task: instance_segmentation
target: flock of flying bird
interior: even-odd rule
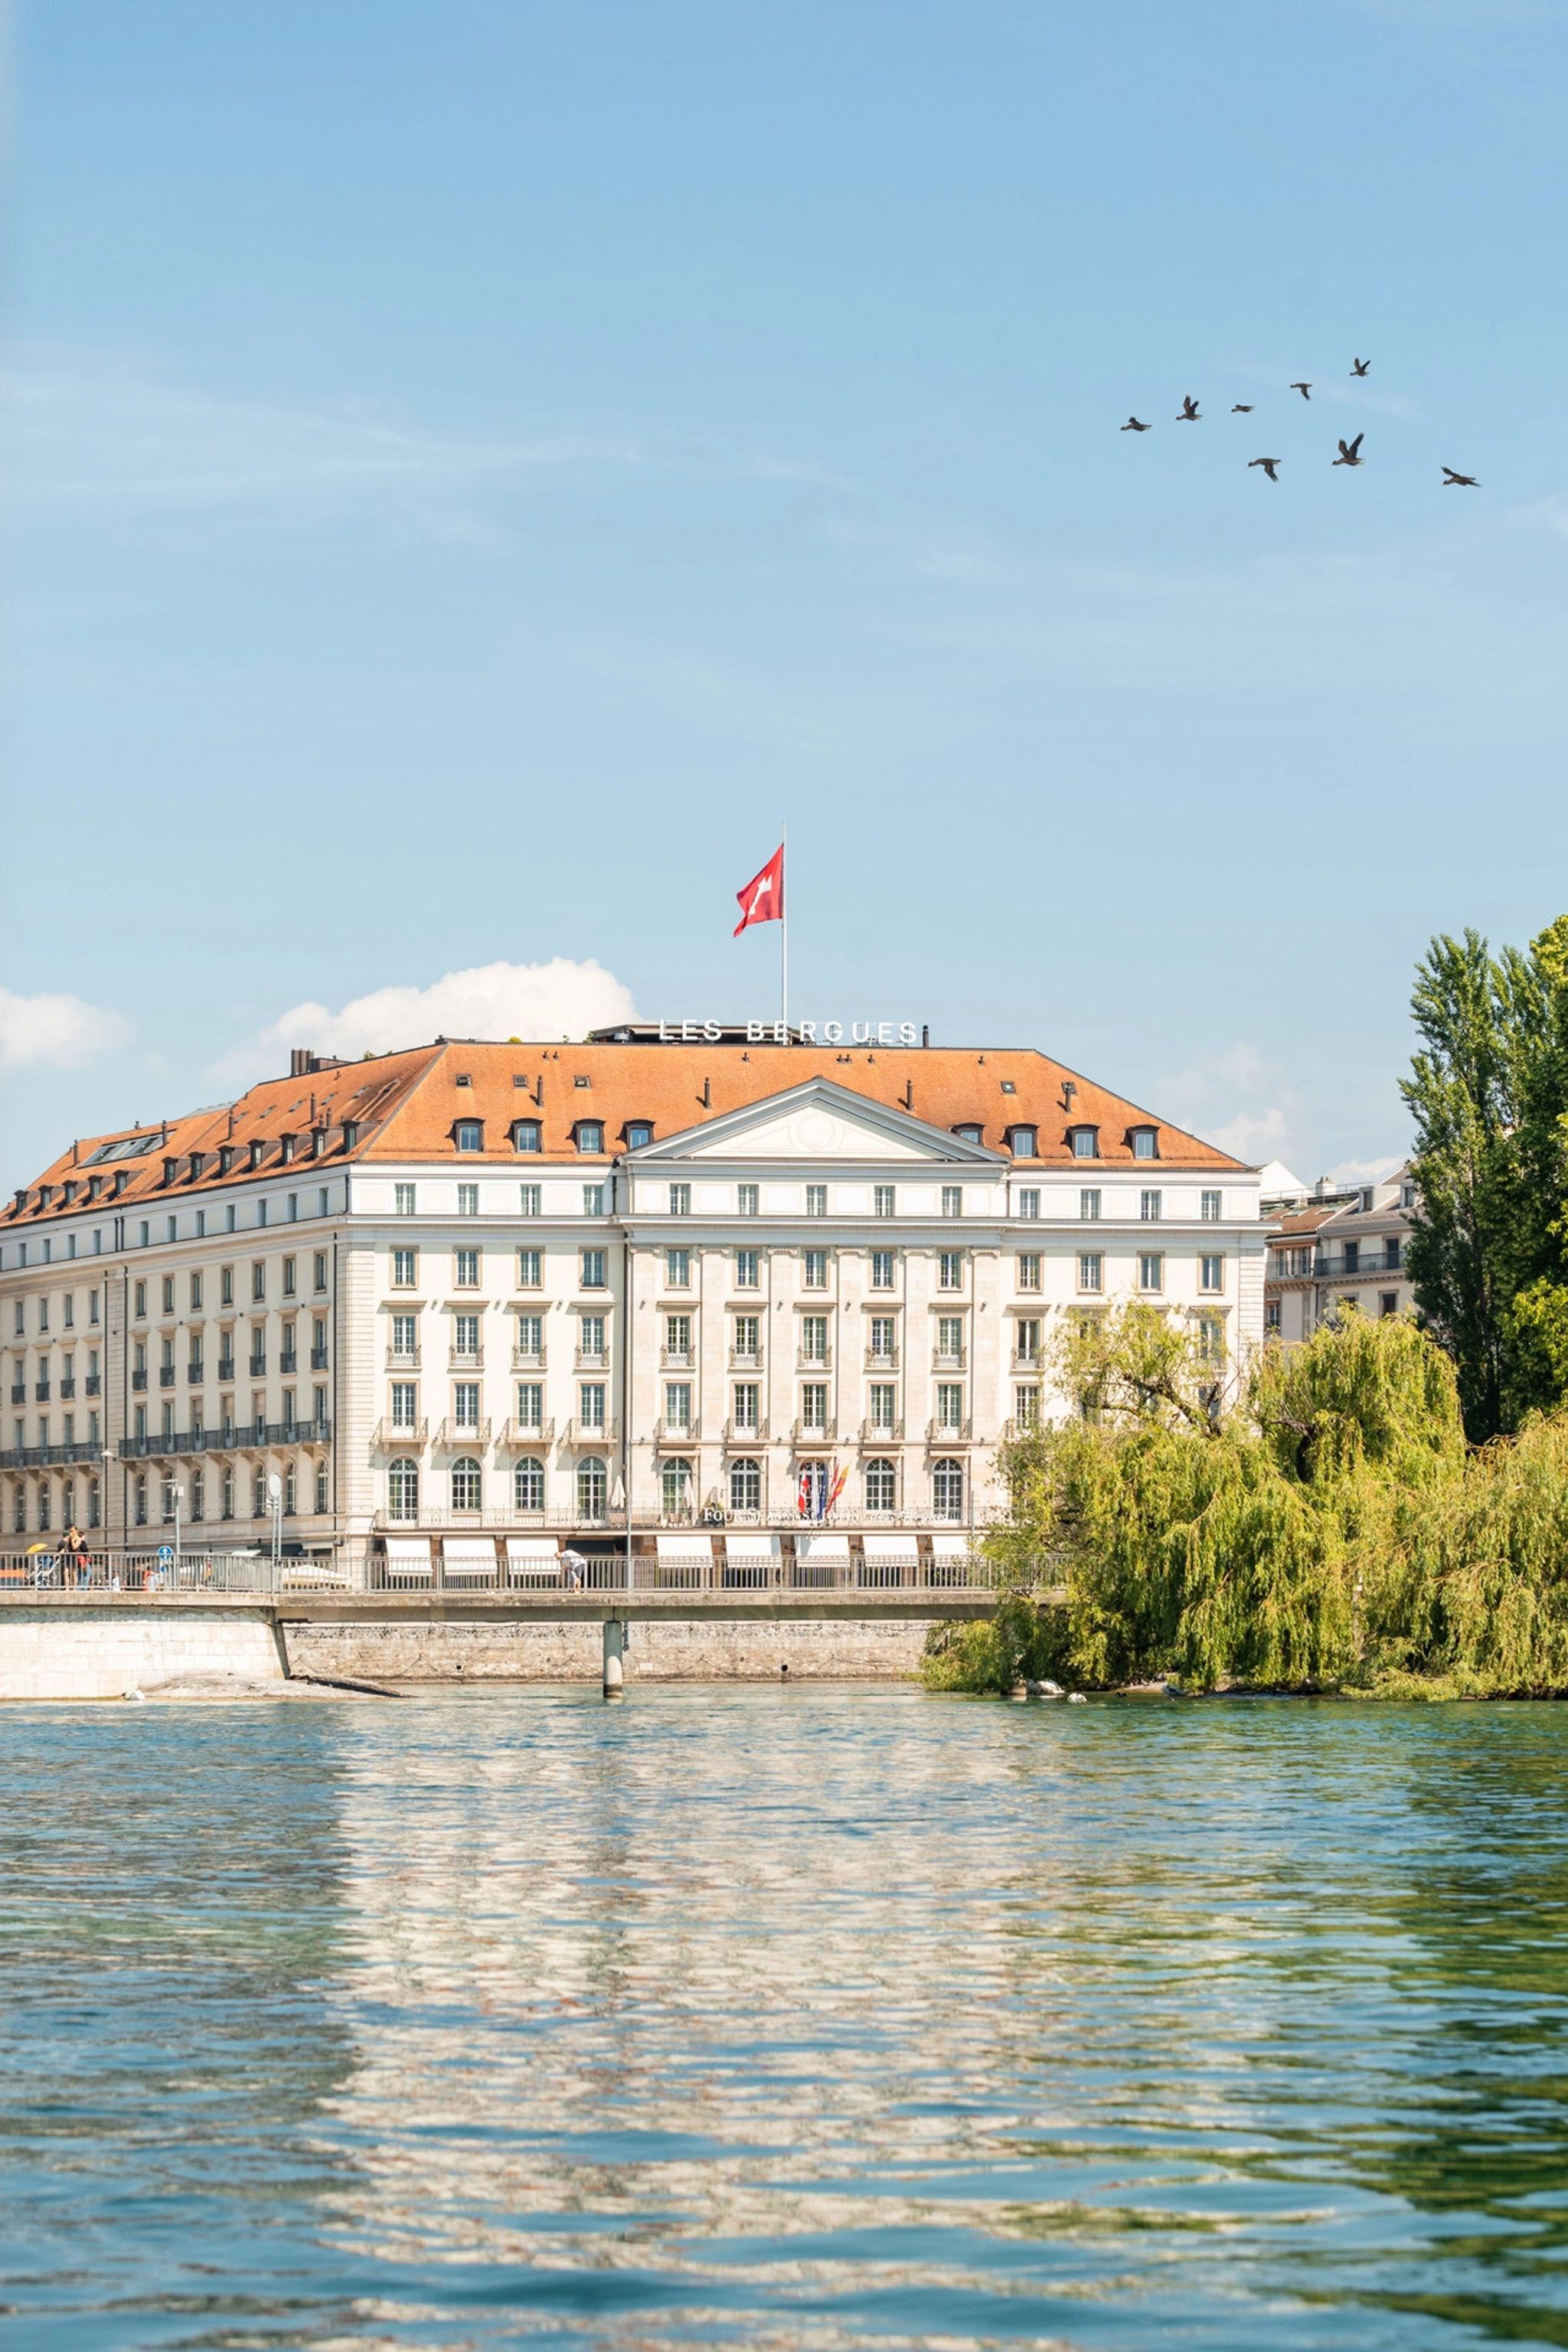
[[[1363,462],[1360,453],[1364,433],[1358,433],[1351,442],[1341,436],[1337,445],[1339,453],[1331,461],[1334,466],[1359,467]],[[1482,487],[1478,478],[1442,466],[1443,487]],[[1260,467],[1271,482],[1279,482],[1278,468],[1283,459],[1265,457],[1248,460],[1248,470]],[[1176,422],[1202,422],[1198,401],[1191,394],[1184,396]],[[1150,425],[1132,415],[1120,430],[1142,433],[1152,429]],[[1353,378],[1365,378],[1369,373],[1370,362],[1355,356],[1350,374]],[[1288,387],[1300,393],[1304,402],[1310,403],[1312,383],[1299,380]],[[1252,415],[1254,404],[1237,403],[1232,404],[1231,415]]]

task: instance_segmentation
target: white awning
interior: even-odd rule
[[[728,1533],[725,1538],[726,1551],[730,1559],[777,1559],[782,1554],[782,1538],[774,1534]]]
[[[661,1560],[698,1560],[710,1564],[712,1558],[712,1538],[693,1532],[675,1534],[658,1534],[656,1538],[657,1556]]]
[[[556,1539],[546,1537],[507,1537],[506,1546],[509,1561],[545,1562],[552,1566],[558,1562],[558,1549]]]
[[[849,1558],[849,1538],[842,1534],[817,1534],[796,1537],[796,1557],[816,1561],[847,1561]]]
[[[482,1564],[488,1568],[495,1566],[495,1548],[493,1538],[447,1536],[442,1538],[444,1562],[449,1565],[475,1566]]]
[[[862,1538],[863,1553],[868,1561],[906,1565],[918,1563],[919,1550],[917,1539],[913,1534],[891,1535],[867,1534]]]
[[[933,1557],[937,1559],[961,1559],[968,1557],[972,1549],[972,1539],[968,1535],[935,1533],[931,1538]]]
[[[395,1563],[406,1567],[429,1567],[431,1553],[429,1538],[385,1538],[385,1554],[389,1564]]]

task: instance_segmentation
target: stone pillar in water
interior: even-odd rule
[[[624,1692],[624,1659],[626,1629],[623,1621],[610,1617],[603,1622],[603,1695],[606,1699],[622,1697]]]

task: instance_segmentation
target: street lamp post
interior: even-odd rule
[[[281,1477],[276,1470],[268,1474],[268,1487],[272,1520],[272,1544],[273,1590],[277,1590],[280,1580],[280,1569],[283,1486]]]
[[[182,1521],[185,1490],[178,1482],[171,1486],[174,1522],[174,1555],[173,1585],[175,1591],[179,1591],[182,1559]]]

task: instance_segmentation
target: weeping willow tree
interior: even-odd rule
[[[1139,1305],[1073,1327],[1058,1340],[1054,1371],[1076,1414],[1018,1442],[1005,1457],[1012,1511],[987,1541],[1009,1591],[995,1628],[948,1629],[933,1639],[926,1677],[935,1687],[1007,1688],[1022,1674],[1050,1673],[1094,1686],[1174,1675],[1192,1686],[1496,1690],[1568,1689],[1568,1415],[1533,1418],[1517,1439],[1467,1451],[1452,1361],[1410,1321],[1343,1315],[1293,1352],[1268,1351],[1221,1412],[1211,1358],[1171,1319]],[[1052,1561],[1053,1596],[1033,1593],[1041,1557]]]

